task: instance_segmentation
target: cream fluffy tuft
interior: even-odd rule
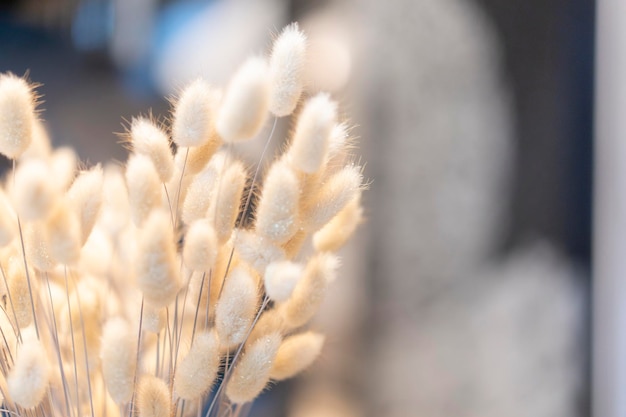
[[[105,325],[102,338],[101,350],[102,370],[104,379],[109,393],[113,399],[118,404],[124,404],[129,402],[132,398],[134,385],[136,358],[136,335],[131,330],[130,325],[123,319],[118,317],[109,320]]]
[[[33,94],[31,86],[23,79],[10,74],[0,74],[0,153],[11,159],[18,159],[31,143],[36,118],[35,111],[35,98]]]
[[[147,300],[156,308],[165,307],[173,301],[181,285],[178,264],[176,260],[176,245],[169,215],[160,209],[151,213],[139,233],[138,252],[136,263],[137,278],[139,287]]]
[[[268,297],[272,300],[278,302],[286,301],[290,297],[293,290],[301,277],[303,273],[303,269],[302,265],[288,261],[270,263],[265,270],[264,279],[265,290]]]
[[[299,225],[298,218],[298,208],[300,197],[300,185],[296,175],[288,164],[279,161],[271,167],[265,179],[261,196],[256,213],[256,232],[277,244],[282,244],[288,241],[297,231]]]
[[[161,204],[161,182],[155,167],[150,158],[144,155],[136,154],[130,156],[127,163],[125,176],[127,185],[132,219],[137,226],[140,226],[150,213],[153,210]]]
[[[189,352],[178,365],[174,379],[174,391],[175,395],[183,399],[188,400],[196,399],[208,391],[214,381],[215,381],[220,363],[219,341],[215,332],[202,332],[197,334]]]
[[[13,201],[15,209],[22,220],[29,221],[44,219],[50,212],[54,206],[57,196],[53,181],[49,172],[48,166],[44,161],[37,159],[29,159],[19,164],[15,173],[15,184],[13,190]]]
[[[136,406],[139,417],[171,417],[172,405],[171,397],[168,386],[163,380],[152,375],[144,375],[141,379],[137,387]]]
[[[221,296],[216,307],[215,320],[216,330],[221,342],[224,347],[231,347],[243,342],[246,335],[253,321],[257,308],[259,296],[255,280],[245,268],[236,268],[230,272],[226,279]]]
[[[23,332],[24,342],[19,348],[14,366],[11,370],[7,379],[8,389],[8,393],[12,401],[24,409],[31,410],[40,404],[44,398],[48,389],[51,372],[50,364],[46,352],[42,343],[33,336],[27,337],[28,332]]]
[[[217,99],[215,93],[208,83],[201,79],[197,79],[188,85],[183,91],[175,106],[173,118],[172,133],[173,140],[179,147],[193,147],[198,146],[210,139],[213,129],[213,120]]]
[[[222,102],[218,115],[216,127],[218,133],[225,142],[236,142],[254,137],[262,127],[267,116],[270,90],[268,64],[263,58],[254,57],[248,59],[239,69],[232,79]]]
[[[173,156],[170,147],[169,139],[166,133],[157,126],[150,120],[146,118],[136,118],[132,120],[130,134],[133,150],[137,153],[147,155],[152,161],[160,178],[161,182],[166,183],[171,178],[174,168]]]
[[[93,228],[99,214],[102,201],[103,175],[103,170],[99,164],[86,171],[81,171],[74,181],[67,194],[68,199],[80,222],[81,238],[81,244],[85,243]]]
[[[312,332],[303,333],[291,336],[285,339],[278,350],[277,354],[270,372],[270,378],[276,380],[282,380],[290,378],[305,370],[315,361],[321,352],[324,342],[324,336],[320,334]]]
[[[277,333],[272,333],[261,337],[247,348],[233,372],[226,389],[226,394],[233,403],[243,403],[251,401],[260,393],[267,384],[269,380],[269,374],[281,342],[281,336]]]
[[[288,157],[291,164],[300,171],[306,173],[311,174],[319,171],[327,156],[329,144],[329,139],[337,118],[337,106],[335,102],[331,100],[329,95],[324,93],[319,93],[307,101],[298,119],[295,132],[288,153]]]
[[[210,222],[206,219],[200,219],[191,224],[185,236],[183,252],[183,259],[188,269],[196,271],[209,272],[214,265],[216,260],[217,254],[219,248],[216,233]]]
[[[271,87],[270,104],[270,111],[275,115],[279,117],[287,116],[292,113],[297,105],[303,89],[305,63],[306,59],[306,37],[299,29],[297,23],[286,26],[274,43],[270,59],[270,83]]]

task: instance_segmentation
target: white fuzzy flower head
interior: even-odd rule
[[[299,101],[303,88],[304,73],[306,56],[306,36],[299,30],[297,22],[285,27],[274,43],[270,59],[270,81],[271,85],[270,106],[270,112],[279,117],[287,116],[293,112]]]
[[[225,142],[235,142],[252,138],[257,134],[262,127],[266,119],[269,106],[269,99],[270,89],[268,64],[263,58],[255,57],[247,60],[237,72],[231,81],[221,105],[217,120],[217,132]]]
[[[17,159],[29,146],[31,142],[36,118],[35,111],[35,98],[33,94],[31,86],[23,79],[10,74],[0,74],[0,153],[11,159]]]

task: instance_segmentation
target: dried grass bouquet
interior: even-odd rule
[[[320,353],[325,337],[304,328],[318,309],[340,263],[334,252],[350,237],[363,216],[359,197],[364,187],[361,167],[354,162],[347,126],[338,121],[337,104],[324,92],[302,100],[303,73],[306,63],[306,38],[294,23],[277,36],[269,57],[251,57],[240,67],[223,93],[200,78],[187,86],[173,103],[171,122],[165,127],[146,117],[133,118],[128,131],[129,158],[124,167],[115,164],[79,169],[76,154],[69,148],[52,149],[38,118],[35,86],[11,74],[0,74],[0,152],[14,163],[0,191],[0,389],[3,413],[20,416],[111,417],[138,415],[142,417],[245,415],[250,402],[271,382],[291,378],[312,364]],[[263,175],[253,172],[235,157],[234,144],[258,136],[271,113],[274,120],[295,113],[291,138]]]

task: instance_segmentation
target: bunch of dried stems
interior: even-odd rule
[[[133,118],[128,130],[129,160],[125,163],[79,169],[75,152],[68,148],[52,149],[36,110],[38,98],[33,84],[11,74],[0,75],[0,152],[14,163],[0,190],[0,389],[4,413],[27,416],[138,416],[147,417],[243,415],[251,402],[270,382],[291,378],[312,364],[320,353],[325,337],[304,328],[318,309],[339,264],[335,251],[351,236],[361,219],[362,168],[355,163],[347,126],[338,120],[337,104],[325,93],[303,99],[303,71],[306,65],[306,39],[296,24],[291,24],[275,40],[269,57],[251,57],[240,67],[223,93],[200,78],[188,85],[173,102],[171,122],[165,126],[148,117]],[[263,155],[254,174],[235,156],[234,143],[259,136],[271,113],[274,121],[270,140],[278,118],[291,115],[298,109],[291,138],[264,174],[260,176]]]

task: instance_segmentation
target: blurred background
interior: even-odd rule
[[[290,384],[279,384],[257,402],[252,415],[301,417],[412,416],[531,416],[570,417],[591,415],[590,293],[594,2],[590,0],[319,0],[0,0],[0,72],[27,73],[43,96],[42,116],[56,146],[71,144],[90,163],[126,158],[118,137],[133,116],[150,113],[164,121],[169,116],[168,98],[197,75],[221,86],[249,54],[266,52],[274,34],[289,22],[298,20],[310,39],[309,91],[332,91],[355,130],[371,184],[364,201],[368,220],[344,254],[344,267],[315,326],[329,335],[323,356],[313,370]]]

